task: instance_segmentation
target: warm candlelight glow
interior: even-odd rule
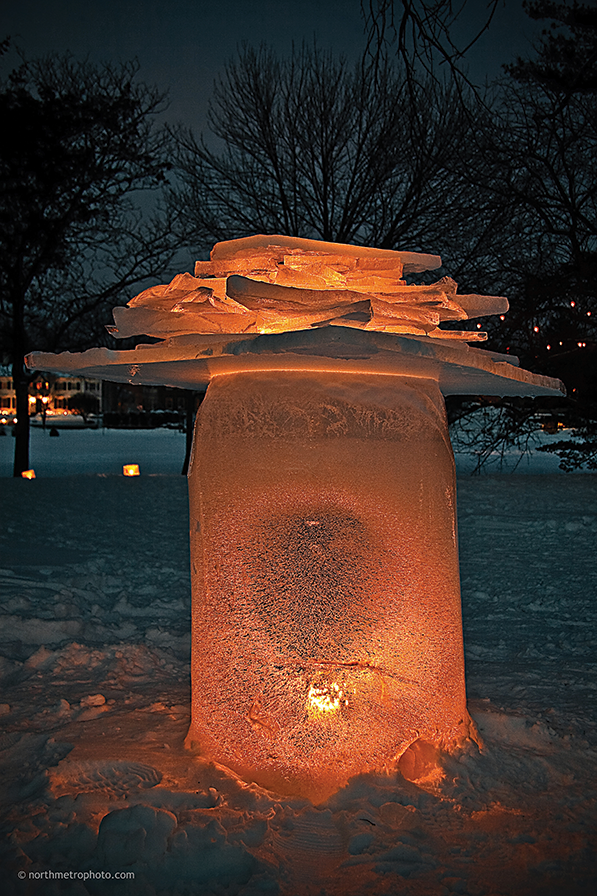
[[[321,803],[357,774],[400,768],[411,781],[435,775],[439,750],[456,750],[476,732],[466,709],[455,504],[455,473],[443,395],[561,395],[560,381],[522,371],[502,356],[466,346],[487,339],[480,323],[464,330],[443,329],[443,325],[507,312],[505,297],[461,293],[450,276],[417,286],[403,277],[440,268],[440,257],[264,234],[216,244],[209,260],[161,285],[153,286],[114,311],[113,335],[122,338],[143,334],[163,341],[120,352],[97,348],[79,355],[29,355],[30,369],[82,371],[129,384],[166,382],[194,390],[210,384],[196,421],[189,478],[192,603],[192,713],[186,746],[203,757],[271,790]],[[137,464],[126,464],[124,476],[140,475]]]
[[[342,705],[348,706],[349,702],[344,692],[336,682],[329,684],[323,681],[316,684],[312,683],[307,694],[307,709],[308,717],[312,719],[325,715],[335,713],[340,709]]]
[[[22,471],[21,476],[26,479],[35,479],[36,475],[34,469],[30,469],[28,470]]]
[[[440,392],[432,380],[291,371],[247,372],[215,377],[198,415],[189,485],[191,521],[191,545],[193,596],[192,722],[186,745],[197,752],[274,791],[303,796],[318,804],[358,773],[392,767],[418,738],[451,749],[466,738],[471,729],[466,708],[455,519],[454,471]]]

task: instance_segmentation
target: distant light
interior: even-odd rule
[[[534,326],[533,329],[535,333],[538,333],[539,331],[539,326]]]
[[[481,323],[477,323],[477,328],[480,329],[481,329],[482,324]]]
[[[591,311],[587,311],[586,314],[587,316],[591,316]]]
[[[559,344],[561,346],[564,344],[560,341]]]
[[[504,321],[505,319],[505,315],[500,315],[500,320]]]
[[[548,351],[549,350],[551,349],[551,345],[548,344],[546,347]]]
[[[128,464],[123,466],[123,476],[139,476],[140,474],[139,465],[135,464]]]
[[[570,303],[571,307],[575,307],[576,304],[575,301],[571,301]]]
[[[34,469],[30,469],[28,470],[22,471],[21,476],[22,478],[29,479],[35,479],[36,475]]]

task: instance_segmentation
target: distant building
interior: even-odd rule
[[[29,386],[29,416],[43,415],[48,416],[78,414],[82,409],[85,414],[104,415],[108,425],[157,425],[157,420],[141,422],[140,418],[155,414],[167,414],[168,418],[185,415],[189,393],[182,389],[159,386],[121,384],[80,376],[64,376],[40,373]],[[9,367],[0,365],[0,423],[12,423],[16,412],[16,395]],[[72,399],[83,396],[79,411]]]
[[[48,414],[57,413],[77,413],[69,408],[69,400],[73,395],[87,394],[97,399],[96,408],[97,415],[102,413],[102,398],[103,392],[101,380],[82,377],[64,377],[52,375],[46,375],[42,373],[29,385],[29,412],[31,416],[44,412]],[[9,368],[0,366],[0,416],[6,423],[16,412],[16,395],[12,378]]]
[[[97,413],[102,413],[103,408],[102,403],[103,390],[101,380],[79,377],[75,378],[59,377],[54,381],[50,394],[52,402],[52,409],[57,410],[68,410],[70,398],[81,393],[87,394],[97,399],[98,403],[98,408]]]
[[[0,367],[0,416],[7,417],[16,412],[16,395],[14,391],[12,378],[8,373],[6,368]]]

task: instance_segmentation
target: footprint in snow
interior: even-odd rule
[[[51,789],[55,796],[69,795],[74,796],[83,793],[102,793],[108,796],[121,797],[132,791],[152,788],[161,782],[162,774],[153,767],[139,763],[120,761],[62,761],[57,768],[50,771]]]

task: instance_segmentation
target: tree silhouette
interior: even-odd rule
[[[468,78],[465,65],[467,52],[490,27],[500,0],[487,0],[473,33],[465,45],[459,46],[454,39],[454,31],[458,21],[462,21],[465,11],[474,12],[475,1],[465,0],[455,3],[450,0],[361,0],[361,10],[364,18],[367,41],[367,54],[377,66],[390,49],[394,51],[402,63],[409,85],[419,82],[421,75],[436,76],[439,66],[448,71],[451,79],[459,89],[464,84],[472,86]]]
[[[524,1],[523,5],[528,15],[535,20],[551,22],[549,28],[545,29],[536,48],[536,56],[532,59],[517,58],[516,63],[506,66],[506,70],[519,81],[533,82],[541,84],[556,92],[566,95],[573,93],[595,93],[597,89],[597,7],[576,3],[560,3],[549,0]]]
[[[173,193],[173,203],[180,211],[181,237],[203,251],[215,241],[266,231],[328,240],[374,245],[383,248],[405,247],[425,249],[439,237],[462,229],[479,211],[464,202],[454,163],[471,126],[455,91],[435,80],[413,88],[395,64],[349,67],[347,63],[315,48],[302,48],[284,60],[266,48],[244,47],[216,86],[209,113],[209,124],[218,146],[184,129],[177,130],[177,173],[183,185]]]
[[[33,348],[47,350],[88,347],[102,331],[107,309],[121,292],[162,271],[174,253],[170,222],[156,213],[144,215],[137,199],[141,191],[162,189],[168,169],[166,132],[154,126],[154,117],[164,109],[164,96],[137,80],[137,64],[97,67],[67,56],[24,62],[11,72],[0,89],[0,114],[3,124],[0,140],[0,351],[11,360],[17,407],[14,476],[29,466],[28,376],[23,365],[24,355]]]
[[[509,240],[496,234],[496,251],[488,261],[501,291],[510,297],[511,311],[499,325],[489,324],[492,348],[520,356],[523,363],[542,373],[563,378],[570,396],[568,404],[558,401],[555,412],[560,421],[579,430],[573,445],[554,445],[566,467],[593,462],[597,456],[597,178],[597,80],[597,9],[579,5],[540,1],[524,4],[529,15],[552,24],[544,30],[531,58],[504,67],[508,75],[495,89],[491,116],[479,116],[475,147],[469,156],[463,176],[477,194],[507,211]],[[495,416],[494,436],[504,420],[510,432],[527,432],[535,409],[531,406]],[[474,406],[465,401],[462,412],[468,414]]]
[[[506,67],[510,76],[500,86],[492,124],[481,134],[483,153],[477,164],[468,165],[468,177],[476,190],[493,195],[495,203],[510,208],[510,228],[519,235],[514,251],[503,253],[503,265],[510,267],[512,310],[501,329],[502,342],[534,366],[565,379],[570,391],[583,391],[586,399],[597,399],[597,380],[592,385],[582,371],[594,359],[597,313],[595,298],[597,283],[597,172],[594,161],[597,156],[597,86],[590,90],[591,70],[597,57],[597,11],[581,7],[541,2],[527,5],[536,17],[560,16],[552,28],[545,31],[534,58]],[[574,40],[559,31],[564,10],[579,16],[583,26],[575,25]]]

